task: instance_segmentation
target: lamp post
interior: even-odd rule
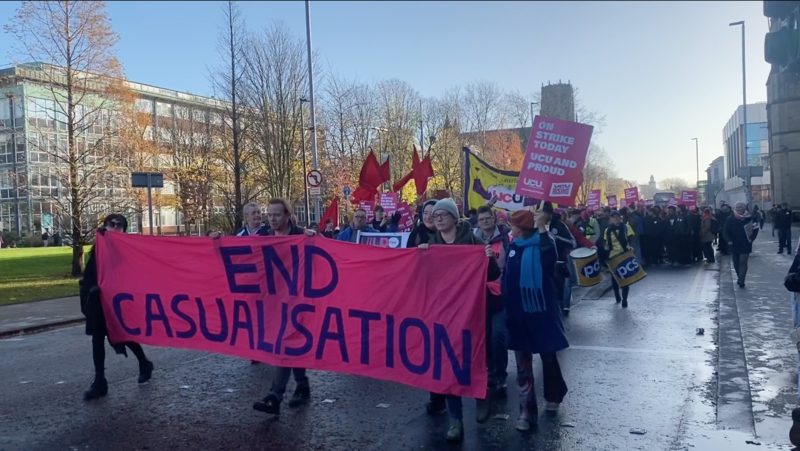
[[[691,139],[695,141],[696,155],[696,186],[699,190],[699,146],[698,142],[700,141],[696,137]]]
[[[534,105],[538,105],[538,102],[530,102],[531,120],[531,127],[533,127],[534,119]]]
[[[742,64],[742,93],[743,99],[742,103],[743,113],[743,130],[742,134],[743,138],[744,160],[744,166],[748,166],[747,176],[745,181],[746,193],[746,199],[749,206],[750,200],[751,202],[752,190],[750,185],[751,181],[749,173],[749,164],[747,156],[747,117],[746,86],[746,77],[745,26],[745,21],[738,21],[729,24],[729,26],[736,26],[741,25]]]
[[[306,160],[305,135],[305,129],[303,111],[303,104],[309,101],[305,98],[301,97],[299,100],[300,106],[301,132],[302,159],[303,167],[304,197],[306,216],[306,225],[310,224],[310,217],[311,213],[308,192],[308,176]]]

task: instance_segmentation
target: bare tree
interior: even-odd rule
[[[101,184],[108,146],[103,133],[102,119],[108,117],[110,80],[121,76],[121,68],[112,51],[118,38],[111,28],[104,2],[54,1],[25,1],[5,29],[15,37],[30,60],[50,63],[40,65],[43,81],[52,96],[52,110],[43,109],[43,119],[49,122],[51,113],[54,129],[64,128],[68,138],[64,147],[53,152],[60,167],[66,168],[60,177],[67,195],[61,206],[69,215],[71,222],[72,250],[72,276],[80,276],[83,271],[83,247],[88,237],[84,217],[98,194],[97,188]]]
[[[421,106],[419,94],[408,83],[395,79],[380,81],[376,89],[380,125],[377,129],[380,149],[380,156],[390,158],[393,177],[398,178],[400,169],[409,167],[410,151],[418,133],[421,116]]]
[[[212,82],[215,92],[226,101],[225,117],[223,123],[227,128],[226,140],[230,147],[231,154],[229,158],[222,158],[222,162],[226,165],[232,176],[232,200],[226,207],[234,229],[242,225],[243,217],[242,209],[244,202],[242,191],[242,180],[246,157],[243,153],[243,146],[245,130],[243,126],[242,117],[246,108],[242,101],[243,79],[245,71],[245,52],[247,44],[245,23],[235,2],[229,0],[223,9],[225,24],[219,39],[218,48],[222,63],[220,67],[212,74]]]
[[[511,127],[523,128],[531,126],[532,122],[531,111],[531,103],[538,105],[540,102],[540,94],[524,95],[518,90],[505,93],[503,100],[503,107],[505,111],[504,117],[508,120]]]
[[[659,187],[664,190],[673,192],[679,195],[681,191],[690,190],[690,185],[685,179],[677,177],[671,177],[661,180],[658,184]]]
[[[293,194],[302,192],[302,177],[295,177],[302,168],[301,151],[301,120],[300,99],[307,91],[308,74],[306,70],[303,41],[292,37],[284,25],[276,24],[252,37],[246,57],[247,67],[244,78],[245,98],[249,106],[247,119],[250,124],[254,149],[266,172],[264,187],[266,194],[271,197],[285,197],[293,200]]]
[[[501,128],[505,121],[502,109],[502,92],[495,82],[481,81],[469,84],[464,88],[463,105],[462,131],[469,132],[476,145],[478,151],[482,154],[485,147],[488,131]]]

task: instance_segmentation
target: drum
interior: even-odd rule
[[[621,288],[634,284],[644,278],[647,275],[635,257],[631,249],[612,258],[607,262],[613,276]]]
[[[596,250],[585,248],[579,248],[572,251],[569,255],[571,264],[577,277],[577,285],[585,287],[594,286],[602,281],[601,268]]]

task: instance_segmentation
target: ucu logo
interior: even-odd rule
[[[590,278],[594,277],[600,273],[600,265],[597,261],[593,263],[588,265],[587,265],[582,268],[582,272],[585,277]]]
[[[632,276],[636,274],[639,269],[639,263],[633,258],[629,258],[631,259],[626,260],[617,266],[616,270],[617,274],[620,278],[627,278]]]

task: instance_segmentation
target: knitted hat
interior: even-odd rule
[[[527,210],[519,210],[514,212],[511,216],[510,220],[510,224],[524,230],[534,230],[534,215],[531,211]]]
[[[443,210],[453,216],[454,219],[458,220],[460,216],[456,205],[452,198],[447,198],[437,201],[434,207],[433,212],[434,216],[438,210]]]

